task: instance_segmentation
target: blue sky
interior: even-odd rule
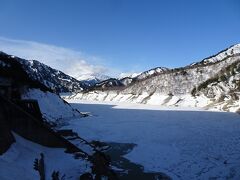
[[[40,45],[48,45],[67,49],[75,52],[79,52],[78,57],[87,64],[101,69],[100,73],[112,68],[117,72],[137,72],[149,69],[157,66],[174,67],[183,66],[211,55],[233,44],[240,43],[240,0],[120,0],[71,0],[67,1],[61,0],[0,0],[0,23],[1,21],[0,36],[5,42],[0,42],[0,48],[16,55],[32,58],[39,58],[39,56],[28,56],[20,51],[23,49],[24,43],[28,44],[37,42]],[[44,59],[47,64],[48,52],[45,51],[46,54],[41,54],[40,58]],[[27,46],[28,51],[24,53],[31,51],[31,46]],[[12,43],[6,43],[9,38]],[[14,48],[21,49],[15,52]],[[66,65],[71,64],[70,59]],[[20,45],[17,40],[21,40]]]

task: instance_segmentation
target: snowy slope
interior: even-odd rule
[[[22,99],[33,99],[37,100],[44,119],[45,119],[49,122],[56,122],[61,120],[68,119],[74,117],[81,117],[81,116],[80,112],[75,109],[72,108],[68,103],[63,101],[59,96],[53,93],[49,92],[44,92],[38,89],[29,89],[22,95]]]
[[[29,141],[21,137],[14,133],[14,136],[17,142],[13,144],[7,152],[0,157],[0,180],[11,180],[15,179],[30,180],[39,179],[38,172],[33,169],[34,158],[40,158],[40,153],[44,153],[45,158],[46,172],[46,180],[51,179],[51,174],[54,170],[59,171],[61,176],[65,174],[65,179],[68,180],[72,179],[73,180],[77,179],[82,174],[86,172],[91,172],[90,163],[84,160],[74,159],[73,155],[71,154],[64,153],[64,149],[56,148],[51,148],[45,147]]]

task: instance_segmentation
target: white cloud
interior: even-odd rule
[[[109,68],[107,68],[104,66],[90,63],[93,61],[102,61],[98,58],[93,56],[86,55],[81,52],[61,47],[31,41],[17,40],[10,39],[8,38],[0,37],[0,51],[26,59],[32,59],[37,60],[56,69],[63,71],[63,72],[81,80],[84,78],[92,77],[99,74],[106,74],[111,73]]]

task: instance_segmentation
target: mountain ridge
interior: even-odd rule
[[[240,44],[236,44],[212,56],[205,58],[197,63],[193,63],[184,67],[177,68],[171,69],[167,69],[151,76],[141,79],[133,80],[129,78],[130,83],[120,87],[116,87],[95,89],[90,89],[82,93],[76,94],[67,98],[77,98],[85,100],[113,101],[120,102],[124,101],[136,103],[154,104],[159,105],[182,106],[184,105],[192,107],[207,107],[208,109],[215,108],[221,108],[219,107],[209,107],[209,104],[217,102],[217,99],[212,99],[208,97],[203,93],[200,92],[201,96],[196,96],[191,93],[195,87],[198,91],[197,87],[201,84],[216,76],[220,72],[225,68],[235,63],[237,64],[240,60]],[[238,111],[240,106],[234,109],[226,109],[226,111]],[[238,92],[238,89],[234,90]]]
[[[78,91],[83,89],[87,87],[87,85],[83,82],[79,81],[72,77],[58,70],[54,69],[49,66],[42,63],[36,60],[26,60],[15,56],[9,55],[3,52],[0,52],[0,62],[11,65],[13,63],[18,64],[18,66],[21,66],[22,70],[26,72],[29,78],[33,80],[33,81],[37,81],[41,83],[44,86],[53,91],[57,93]]]

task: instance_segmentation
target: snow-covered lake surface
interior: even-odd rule
[[[70,121],[68,127],[79,133],[80,136],[88,140],[98,140],[107,142],[130,143],[138,144],[135,148],[125,156],[129,160],[143,166],[146,172],[162,172],[174,179],[207,179],[211,178],[216,179],[240,179],[240,115],[235,113],[216,112],[204,111],[197,109],[165,108],[156,106],[133,104],[118,104],[82,101],[78,100],[70,100],[69,102],[76,108],[83,112],[90,112],[90,116],[83,119],[74,119]]]

